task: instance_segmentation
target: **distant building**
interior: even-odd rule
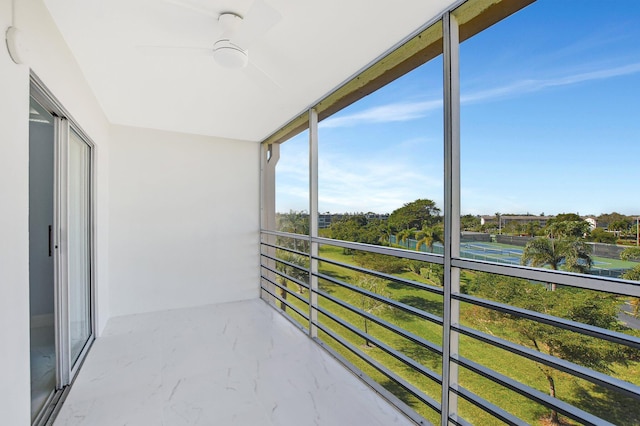
[[[509,223],[513,222],[517,222],[522,224],[526,224],[536,222],[542,227],[546,226],[548,220],[554,218],[554,216],[545,216],[523,215],[500,215],[500,225],[503,227]],[[485,215],[480,216],[481,226],[489,223],[494,223],[498,224],[498,220],[496,215]]]
[[[365,213],[334,214],[327,212],[325,213],[320,213],[318,216],[318,225],[319,229],[329,228],[332,222],[341,221],[345,216],[354,215],[364,215],[367,220],[378,219],[383,220],[387,220],[389,216],[389,213],[381,214],[371,212]]]
[[[344,215],[340,214],[322,213],[320,213],[318,219],[318,225],[319,229],[323,229],[327,228],[331,225],[332,221],[337,221],[342,219]]]

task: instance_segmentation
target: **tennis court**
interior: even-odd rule
[[[467,258],[511,264],[520,264],[522,253],[522,249],[515,247],[506,247],[493,243],[481,243],[476,242],[472,243],[461,243],[461,256]]]
[[[521,259],[523,252],[523,247],[507,245],[502,243],[484,242],[464,242],[460,244],[461,253],[461,257],[470,259],[515,265],[520,265]],[[619,259],[613,259],[598,257],[592,257],[593,265],[590,273],[597,275],[620,277],[621,274],[637,265],[635,262],[623,261]],[[409,239],[399,245],[415,250],[417,240]],[[444,250],[441,243],[436,243],[433,247],[432,252],[436,254],[442,254]],[[422,245],[420,250],[427,251],[426,246]],[[392,243],[395,243],[395,238],[392,237]]]

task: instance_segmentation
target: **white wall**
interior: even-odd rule
[[[110,307],[112,316],[202,305],[259,297],[259,145],[255,143],[119,126],[114,126],[111,133],[110,194]]]
[[[11,0],[0,0],[0,29],[2,36],[0,47],[0,210],[0,340],[0,363],[3,367],[0,390],[0,423],[15,426],[30,425],[29,320],[28,174],[29,66],[64,105],[97,145],[97,226],[99,230],[97,237],[97,280],[99,301],[98,312],[99,326],[103,327],[108,317],[107,277],[108,189],[108,138],[109,126],[99,106],[44,6],[40,0],[26,0],[16,1],[17,6],[15,23],[24,33],[26,45],[30,51],[25,57],[26,65],[16,65],[10,59],[4,44],[4,32],[11,24]]]

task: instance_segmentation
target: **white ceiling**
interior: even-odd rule
[[[212,12],[205,14],[177,5],[170,0],[44,0],[110,121],[118,124],[254,141],[262,140],[365,66],[444,10],[454,0],[259,0],[279,13],[279,20],[249,46],[250,67],[239,70],[224,69],[208,54],[204,55],[181,49],[153,49],[145,46],[181,46],[210,48],[221,35],[216,16],[222,12],[232,11],[244,17],[251,9],[255,0],[182,0]]]

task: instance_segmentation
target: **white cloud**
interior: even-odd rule
[[[506,85],[470,93],[461,97],[461,103],[472,103],[485,101],[539,91],[547,88],[571,85],[584,82],[604,79],[633,74],[640,72],[640,63],[636,63],[612,68],[608,68],[573,74],[555,78],[545,79],[527,79],[514,82]]]
[[[359,158],[356,147],[344,148],[342,153],[323,151],[320,166],[320,188],[319,199],[321,211],[342,212],[372,211],[381,213],[390,212],[406,203],[419,198],[432,198],[441,208],[443,192],[442,170],[432,170],[418,158],[401,154],[412,150],[398,148],[404,143],[412,146],[417,140],[399,141],[391,152],[377,152],[375,157]],[[560,87],[640,73],[640,62],[626,65],[565,74],[559,77],[542,79],[524,79],[488,89],[471,92],[460,99],[464,103],[479,103],[524,94],[555,87]],[[340,128],[377,123],[411,121],[422,117],[442,107],[442,100],[431,100],[398,102],[372,107],[356,113],[327,119],[319,124],[325,128]],[[278,165],[278,210],[293,208],[297,210],[308,210],[308,154],[304,143],[300,145],[281,159]],[[467,213],[492,213],[496,210],[515,212],[526,211],[526,207],[518,197],[509,197],[502,193],[490,194],[485,190],[477,192],[470,188],[463,188],[465,203],[462,208]],[[432,159],[437,163],[441,157],[440,153]]]
[[[406,154],[397,155],[390,154],[373,157],[359,158],[355,155],[325,152],[320,159],[319,168],[319,211],[344,212],[368,212],[388,213],[417,198],[430,198],[442,206],[443,187],[441,170],[429,165],[427,160],[406,155],[407,150],[401,150]],[[277,166],[277,211],[300,210],[308,210],[308,189],[307,164],[298,153],[291,152],[291,156],[283,156]],[[415,141],[411,139],[399,143],[398,146],[412,146]]]
[[[461,103],[473,103],[485,101],[538,91],[546,88],[571,85],[583,82],[604,79],[632,74],[640,72],[640,62],[627,65],[572,74],[554,78],[544,79],[526,79],[493,88],[477,91],[461,97]],[[442,108],[442,99],[419,101],[403,101],[372,107],[356,113],[328,118],[319,123],[321,128],[331,128],[352,127],[364,124],[398,122],[410,121],[424,117],[429,113]]]
[[[373,107],[357,113],[331,118],[322,121],[319,125],[323,128],[351,127],[363,124],[408,121],[423,117],[432,110],[442,109],[442,102],[439,98],[438,100],[433,100],[414,102],[399,102]]]
[[[319,202],[321,211],[343,212],[364,212],[371,211],[381,213],[389,213],[405,204],[418,198],[433,198],[440,206],[442,202],[443,188],[441,171],[434,171],[430,174],[426,167],[416,166],[414,161],[402,162],[392,158],[388,161],[377,159],[362,160],[358,161],[352,158],[342,158],[338,157],[326,158],[319,165],[320,172],[319,191]]]

